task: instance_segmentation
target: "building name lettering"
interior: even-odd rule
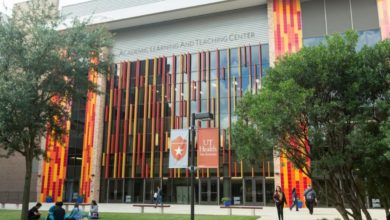
[[[216,37],[212,37],[201,39],[196,39],[187,41],[183,41],[169,44],[165,44],[155,45],[149,47],[139,48],[127,50],[120,50],[116,53],[113,53],[117,56],[128,56],[140,54],[155,53],[155,52],[166,51],[177,49],[181,49],[202,46],[216,44],[236,41],[255,38],[255,32],[246,32],[244,33],[232,33],[227,35]]]

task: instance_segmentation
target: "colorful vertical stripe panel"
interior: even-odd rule
[[[93,145],[95,122],[95,112],[97,93],[90,91],[88,91],[87,96],[86,111],[83,140],[83,146],[82,163],[81,170],[80,187],[79,194],[84,196],[84,202],[90,202],[90,195],[91,177],[92,165],[93,149]],[[88,74],[88,80],[96,85],[97,81],[97,74],[96,70],[91,69]],[[95,59],[90,62],[97,64],[98,60]]]
[[[379,19],[379,24],[380,26],[382,39],[386,39],[390,38],[390,0],[377,0],[378,13]]]
[[[44,161],[42,165],[41,190],[39,201],[46,202],[47,197],[51,197],[53,201],[62,201],[63,197],[64,181],[66,176],[67,160],[68,156],[69,136],[68,134],[62,136],[60,140],[56,140],[54,131],[48,128],[47,132],[45,150],[49,159]],[[66,111],[70,112],[70,108],[71,104],[67,101],[60,98],[59,96],[53,97],[51,101],[56,103],[60,102]],[[63,125],[67,132],[70,128],[70,121],[66,121],[67,122]]]
[[[279,57],[287,53],[293,53],[298,51],[302,46],[302,36],[301,13],[301,7],[300,0],[273,0],[273,14],[274,24],[275,56]],[[286,195],[289,206],[292,202],[291,193],[292,189],[295,187],[301,199],[303,199],[302,195],[303,189],[312,181],[300,171],[292,166],[291,162],[286,160],[285,156],[283,154],[279,157],[280,165],[280,181],[282,189]],[[260,68],[260,79],[261,81],[262,70]],[[303,144],[296,147],[305,147]],[[307,164],[311,164],[309,160]]]
[[[275,46],[275,56],[278,57],[286,53],[293,53],[298,51],[302,46],[302,35],[301,12],[301,7],[300,0],[274,0],[273,3],[274,34]]]

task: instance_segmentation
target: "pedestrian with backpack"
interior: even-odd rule
[[[296,192],[296,188],[293,188],[292,193],[292,197],[293,203],[290,207],[290,212],[294,206],[296,207],[296,211],[299,211],[298,206],[298,200],[299,202],[298,194]]]
[[[316,193],[310,184],[309,184],[307,189],[304,192],[305,203],[307,207],[308,208],[311,215],[313,214],[314,205],[315,205],[317,199],[316,198]]]

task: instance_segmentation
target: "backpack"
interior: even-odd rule
[[[314,201],[315,199],[313,189],[311,189],[311,190],[307,192],[306,196],[306,200],[310,202]]]

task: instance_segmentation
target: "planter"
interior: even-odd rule
[[[229,199],[229,201],[224,201],[224,206],[228,206],[232,205],[232,203]]]
[[[297,204],[298,208],[302,208],[303,206],[303,205],[302,201],[299,200]]]
[[[52,203],[53,202],[53,198],[51,196],[47,196],[46,199],[46,203]]]
[[[79,202],[79,204],[84,202],[84,198],[82,197],[78,197],[76,201],[78,204]]]

